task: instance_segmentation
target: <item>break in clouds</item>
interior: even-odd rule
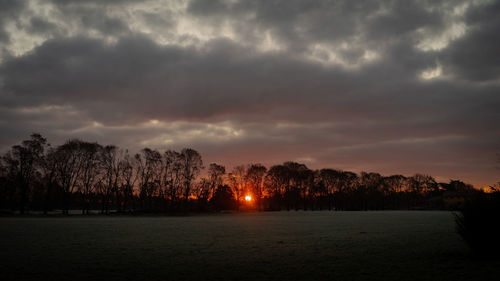
[[[214,161],[228,166],[253,162],[269,165],[289,160],[302,162],[312,168],[329,167],[356,171],[376,171],[386,174],[430,173],[440,180],[461,179],[481,187],[499,181],[495,167],[500,141],[500,1],[487,1],[224,1],[12,1],[0,0],[0,149],[4,151],[33,132],[40,132],[56,145],[74,137],[105,144],[112,143],[136,152],[146,146],[157,149],[192,147],[201,152],[207,164]]]

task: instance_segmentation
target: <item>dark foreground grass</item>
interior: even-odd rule
[[[246,280],[500,280],[500,262],[471,259],[467,248],[455,232],[453,215],[448,212],[281,212],[276,213],[256,213],[179,217],[68,217],[36,218],[22,217],[0,218],[0,271],[2,280]]]

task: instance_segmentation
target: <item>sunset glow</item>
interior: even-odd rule
[[[245,201],[249,202],[252,201],[252,197],[250,195],[246,195],[245,197]]]

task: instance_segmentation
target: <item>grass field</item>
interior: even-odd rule
[[[500,276],[500,262],[476,260],[470,257],[467,249],[455,232],[453,217],[450,212],[393,211],[389,212],[287,212],[230,214],[178,217],[18,217],[0,218],[1,280],[491,280]]]

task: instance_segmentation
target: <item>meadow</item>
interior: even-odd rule
[[[455,231],[454,218],[452,212],[440,211],[299,212],[283,212],[241,213],[183,216],[80,216],[58,217],[0,217],[0,270],[3,280],[287,280],[491,280],[500,276],[500,262],[475,259]]]

